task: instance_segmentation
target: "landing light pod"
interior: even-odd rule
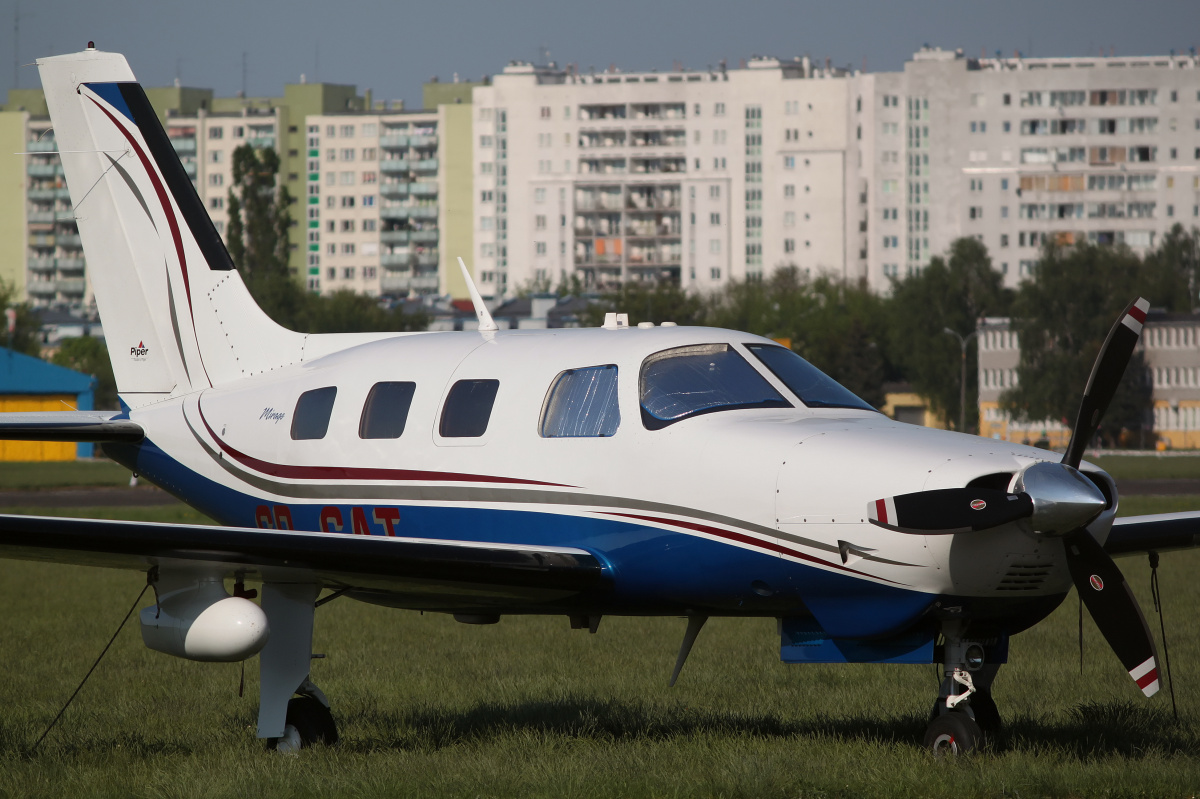
[[[265,645],[269,636],[269,627],[266,615],[258,605],[246,599],[228,596],[220,579],[195,581],[190,587],[160,595],[159,604],[141,609],[140,618],[143,641],[148,648],[185,659],[208,662],[235,662],[244,660],[258,653]]]

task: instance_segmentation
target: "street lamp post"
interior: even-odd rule
[[[974,330],[965,337],[947,326],[942,332],[952,335],[959,341],[961,350],[960,402],[960,409],[959,432],[965,432],[965,411],[966,389],[967,347],[971,339],[978,335],[979,329]]]

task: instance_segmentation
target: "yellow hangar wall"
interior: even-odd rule
[[[76,459],[77,447],[76,443],[64,442],[0,441],[0,461],[67,461]],[[77,396],[70,394],[52,394],[50,395],[12,395],[0,396],[0,412],[34,412],[74,410],[77,403]]]

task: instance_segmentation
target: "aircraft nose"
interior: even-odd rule
[[[1093,482],[1072,467],[1057,463],[1041,462],[1030,465],[1021,472],[1014,487],[1016,491],[1023,491],[1032,499],[1034,509],[1030,521],[1034,530],[1041,533],[1062,534],[1083,527],[1107,507],[1107,499]]]

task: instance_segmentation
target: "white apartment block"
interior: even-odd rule
[[[846,253],[859,239],[846,220],[858,165],[846,161],[850,145],[850,81],[843,71],[815,67],[806,60],[755,59],[744,69],[697,72],[580,74],[572,70],[513,63],[489,85],[474,88],[475,276],[486,296],[508,295],[531,283],[554,283],[574,273],[597,290],[627,280],[677,279],[683,286],[709,289],[791,263],[813,275],[823,271],[844,275],[854,264]]]
[[[810,62],[757,58],[741,69],[698,72],[580,74],[573,70],[514,63],[474,93],[476,278],[486,294],[499,296],[531,283],[577,273],[586,285],[601,288],[622,280],[676,278],[685,286],[707,289],[794,263],[806,273],[865,278],[874,289],[887,292],[891,279],[913,274],[962,235],[981,239],[1010,286],[1028,275],[1044,241],[1088,241],[1147,250],[1175,223],[1200,224],[1200,63],[1197,57],[988,59],[928,48],[916,53],[903,72],[862,74],[814,66]]]
[[[439,197],[444,194],[441,171],[439,110],[411,112],[387,112],[309,116],[307,120],[308,168],[308,196],[305,201],[308,260],[308,288],[325,293],[346,289],[371,296],[437,293],[439,286]]]
[[[1175,223],[1200,226],[1200,60],[1195,55],[1121,58],[966,58],[960,53],[927,48],[915,54],[902,73],[882,73],[860,76],[862,138],[868,164],[862,176],[869,195],[865,270],[872,286],[885,290],[888,278],[912,274],[960,236],[974,236],[983,242],[1010,287],[1028,275],[1044,241],[1125,244],[1141,253],[1154,246]]]

